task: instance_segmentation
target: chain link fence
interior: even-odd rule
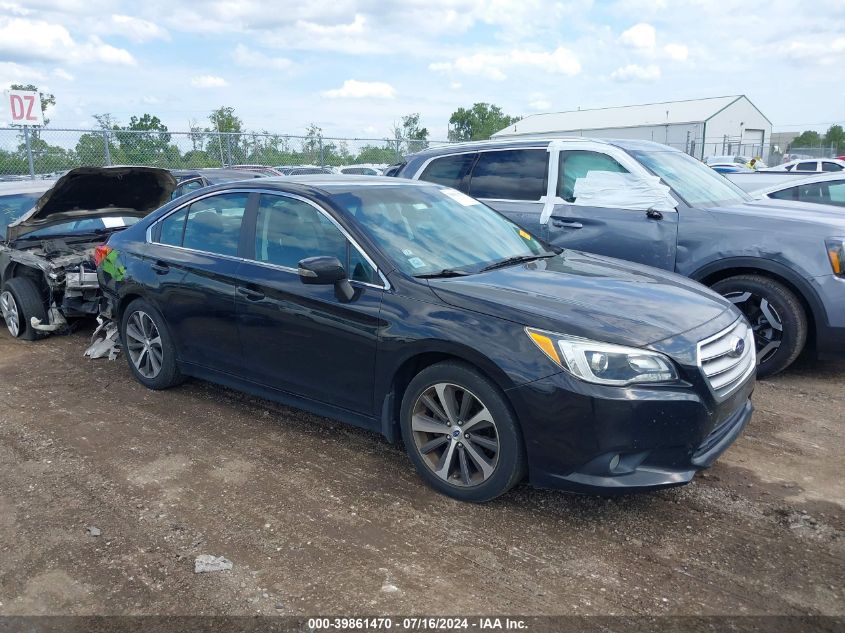
[[[179,132],[34,128],[0,128],[0,178],[5,180],[51,176],[78,166],[143,165],[173,169],[184,168],[222,167],[237,165],[300,166],[388,165],[400,161],[404,155],[447,142],[410,140],[401,138],[338,138],[313,135],[304,136],[262,133]]]

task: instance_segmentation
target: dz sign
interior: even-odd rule
[[[24,91],[12,90],[8,92],[8,122],[15,125],[43,126],[44,122],[39,93],[35,91]]]

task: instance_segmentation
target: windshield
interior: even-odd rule
[[[534,256],[545,252],[545,247],[528,233],[493,210],[454,189],[400,185],[383,185],[332,195],[332,201],[351,215],[403,272],[415,276],[434,274],[444,270],[460,270],[476,272],[485,266],[511,257]]]
[[[32,209],[38,199],[42,196],[44,192],[34,192],[32,193],[26,193],[0,196],[0,221],[4,227],[21,217],[23,214]]]
[[[140,220],[136,217],[129,216],[125,217],[87,218],[61,223],[26,233],[21,239],[40,238],[47,238],[61,236],[83,235],[93,233],[98,233],[114,229],[122,229],[132,225]]]
[[[738,203],[752,200],[749,196],[726,178],[685,153],[676,151],[642,151],[634,150],[629,153],[653,173],[658,176],[669,186],[691,207],[704,207]]]

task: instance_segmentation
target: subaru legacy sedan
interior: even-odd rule
[[[697,470],[709,466],[738,436],[750,418],[756,364],[752,329],[734,304],[695,282],[665,271],[607,257],[551,247],[495,211],[460,192],[437,184],[378,177],[328,175],[256,180],[211,187],[173,201],[112,238],[97,253],[99,279],[107,302],[103,313],[118,322],[121,344],[133,375],[150,389],[168,389],[191,375],[382,433],[391,441],[401,438],[418,473],[435,489],[458,499],[480,502],[499,496],[527,476],[533,485],[589,493],[655,489],[689,482]]]

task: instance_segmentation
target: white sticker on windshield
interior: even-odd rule
[[[408,260],[411,265],[415,268],[422,268],[426,265],[423,260],[418,257],[413,257]]]
[[[402,250],[403,254],[407,257],[409,257],[413,256],[413,251],[410,249],[404,249]]]
[[[105,228],[111,228],[122,227],[126,225],[122,217],[105,217],[101,218]]]
[[[479,204],[477,201],[461,192],[453,189],[447,188],[440,190],[448,196],[460,204],[464,206],[471,206]]]

